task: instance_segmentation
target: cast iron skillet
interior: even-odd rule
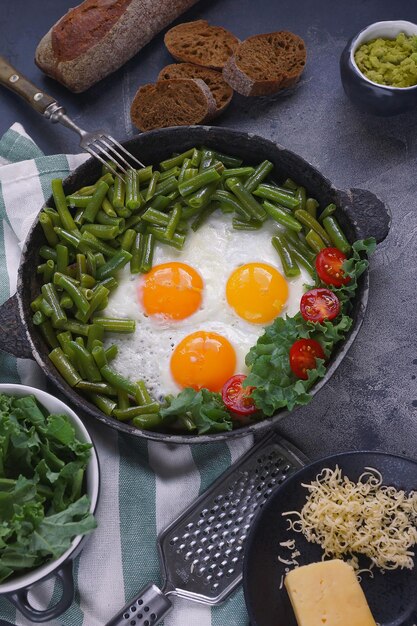
[[[289,551],[278,544],[294,538],[301,555],[296,558],[301,566],[321,560],[322,552],[318,545],[308,543],[301,534],[287,531],[288,524],[282,512],[302,509],[307,491],[299,485],[311,482],[323,468],[339,466],[351,480],[357,480],[367,466],[381,471],[384,484],[408,491],[417,490],[417,462],[408,458],[377,452],[349,452],[322,459],[306,466],[293,475],[274,491],[254,520],[246,543],[244,557],[243,580],[245,599],[252,626],[298,626],[285,588],[280,589],[281,578],[285,573],[286,565],[278,561],[278,554],[283,558],[291,558]],[[412,626],[417,623],[417,567],[412,570],[387,571],[385,575],[374,569],[374,579],[364,572],[361,584],[375,620],[382,626]]]
[[[268,140],[255,135],[222,128],[197,126],[162,129],[140,135],[125,143],[125,147],[146,164],[156,163],[170,156],[174,152],[182,152],[194,146],[203,145],[216,150],[241,157],[247,163],[258,163],[265,159],[271,160],[275,165],[274,174],[277,180],[282,180],[289,176],[306,187],[309,193],[324,206],[333,201],[339,207],[336,215],[350,242],[373,235],[379,243],[388,235],[390,224],[390,214],[388,208],[371,192],[359,189],[338,190],[312,166],[299,156]],[[282,410],[274,416],[233,431],[202,436],[175,434],[168,432],[155,432],[140,430],[105,415],[83,397],[70,388],[50,362],[46,345],[32,323],[30,303],[39,292],[39,283],[34,269],[39,263],[38,250],[45,240],[39,223],[35,223],[30,231],[23,250],[18,274],[17,293],[0,307],[0,349],[19,357],[35,359],[46,375],[67,397],[75,407],[91,415],[104,424],[121,431],[143,438],[175,443],[201,443],[212,442],[268,430],[288,413]],[[369,273],[365,272],[361,277],[353,311],[353,326],[345,342],[335,351],[328,365],[326,376],[312,388],[312,395],[316,394],[330,378],[344,357],[356,336],[363,320],[368,299]],[[67,194],[96,181],[101,174],[101,165],[91,158],[78,168],[65,180],[64,189]],[[47,202],[48,207],[54,204],[51,197]]]

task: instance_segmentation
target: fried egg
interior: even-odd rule
[[[158,243],[155,249],[152,271],[145,275],[131,275],[127,265],[118,277],[118,286],[111,294],[107,308],[102,313],[108,317],[136,319],[136,332],[127,335],[108,334],[105,345],[116,344],[120,350],[111,365],[123,375],[133,380],[142,379],[156,399],[161,400],[165,395],[178,393],[183,387],[208,388],[217,392],[234,373],[248,373],[244,358],[267,326],[279,315],[294,315],[299,309],[299,302],[310,276],[302,271],[296,279],[286,279],[278,256],[270,241],[278,227],[268,220],[259,231],[238,231],[233,229],[227,216],[215,213],[196,233],[189,232],[182,252]]]

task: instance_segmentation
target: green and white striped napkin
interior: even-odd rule
[[[76,590],[75,600],[69,610],[57,620],[47,623],[56,626],[101,626],[148,582],[161,583],[156,546],[156,535],[181,513],[183,509],[208,487],[215,478],[252,445],[252,437],[242,438],[230,443],[210,444],[199,446],[179,446],[134,440],[88,420],[87,425],[97,446],[101,469],[101,493],[97,512],[98,528],[91,536],[79,558],[74,563]],[[45,156],[20,125],[15,123],[0,140],[0,303],[15,292],[17,271],[22,244],[33,221],[50,192],[50,183],[53,178],[64,177],[86,159],[87,155],[63,155]],[[174,611],[165,619],[164,626],[246,626],[248,622],[242,593],[241,589],[221,606],[211,608],[178,599],[174,600]],[[19,382],[46,389],[46,380],[36,364],[28,360],[16,359],[0,352],[0,382]],[[29,594],[33,605],[39,608],[54,604],[59,595],[59,587],[51,579]],[[0,598],[0,618],[20,626],[30,624],[4,599]]]

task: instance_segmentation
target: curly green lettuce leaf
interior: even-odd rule
[[[161,409],[160,414],[163,420],[167,421],[171,421],[176,418],[180,418],[185,415],[190,417],[196,426],[199,435],[211,432],[215,432],[228,431],[232,429],[232,422],[231,417],[224,405],[220,394],[204,389],[197,391],[191,388],[186,388],[175,397],[171,398],[167,398],[168,406]]]

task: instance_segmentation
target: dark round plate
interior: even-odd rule
[[[301,510],[308,492],[300,484],[311,482],[324,467],[334,468],[337,464],[350,479],[357,480],[366,467],[372,467],[381,472],[384,484],[408,491],[417,490],[417,462],[407,458],[378,452],[351,452],[337,455],[320,460],[305,467],[293,475],[274,491],[255,519],[246,543],[243,576],[245,598],[252,626],[298,626],[285,588],[280,589],[280,584],[287,566],[278,561],[278,555],[287,559],[289,551],[278,544],[294,537],[301,555],[298,559],[299,564],[303,565],[321,560],[322,552],[319,546],[308,543],[301,534],[287,530],[287,522],[282,513],[292,510]],[[363,573],[361,584],[376,622],[382,626],[412,626],[417,624],[417,566],[412,570],[387,571],[384,575],[374,569],[374,579]]]

